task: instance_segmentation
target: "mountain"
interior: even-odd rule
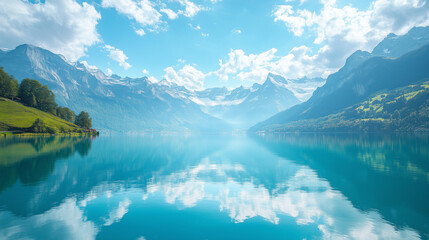
[[[288,89],[287,86],[288,82],[283,77],[273,74],[269,74],[266,80],[262,85],[256,86],[242,102],[229,108],[227,112],[224,113],[224,118],[229,120],[233,124],[245,127],[247,128],[260,121],[279,112],[289,108],[299,103],[300,102],[293,92]]]
[[[429,46],[423,43],[429,44],[429,37],[423,38],[422,35],[429,36],[429,27],[423,28],[414,28],[407,35],[394,37],[390,35],[375,48],[374,54],[361,51],[356,52],[348,58],[344,66],[337,72],[329,76],[326,81],[326,84],[316,90],[308,101],[295,106],[253,126],[249,131],[259,131],[269,129],[295,121],[318,118],[337,113],[341,110],[352,105],[363,101],[370,96],[375,93],[382,90],[390,90],[410,84],[429,77],[429,69],[427,65],[429,61]],[[405,54],[398,58],[391,57],[388,51],[383,51],[384,56],[375,56],[383,46],[389,46],[393,55],[406,52],[413,39],[417,39],[411,50],[414,50]],[[416,50],[414,46],[425,45]]]
[[[429,131],[429,78],[422,81],[398,89],[382,91],[370,97],[364,101],[342,110],[338,113],[318,118],[295,121],[282,125],[278,125],[272,128],[266,131],[281,132],[348,132],[401,131]]]
[[[167,86],[160,84],[153,84],[146,77],[137,79],[123,78],[116,76],[107,76],[99,70],[89,69],[83,63],[70,63],[63,57],[47,50],[30,45],[22,45],[11,51],[0,51],[0,66],[4,66],[4,70],[19,80],[26,78],[35,79],[46,85],[55,93],[57,104],[67,107],[75,111],[83,110],[89,112],[93,119],[93,125],[101,130],[108,131],[122,132],[167,131],[209,131],[229,128],[224,122],[201,111],[200,106],[186,98],[190,92],[180,86]]]
[[[229,123],[236,129],[246,129],[258,122],[299,103],[300,102],[293,92],[289,89],[290,85],[288,81],[282,77],[270,73],[265,81],[262,85],[257,83],[253,84],[252,87],[245,87],[241,86],[231,90],[225,88],[212,88],[201,91],[197,91],[194,96],[190,98],[193,102],[200,104],[203,110],[207,113],[223,120]]]
[[[125,78],[115,75],[107,75],[97,68],[89,65],[85,62],[72,63],[62,56],[35,46],[23,44],[10,51],[0,51],[0,66],[7,72],[19,80],[26,78],[35,79],[48,86],[56,95],[56,102],[61,106],[68,107],[77,113],[82,110],[89,112],[93,119],[93,126],[103,131],[122,132],[173,131],[228,131],[232,129],[245,129],[279,112],[289,108],[307,99],[317,87],[323,85],[325,80],[321,78],[288,80],[278,75],[269,74],[263,84],[254,83],[250,88],[241,86],[234,89],[220,88],[211,88],[199,91],[191,91],[184,87],[168,81],[152,82],[146,77],[138,78]]]
[[[388,35],[385,39],[374,48],[371,54],[374,56],[380,56],[394,58],[400,57],[408,52],[418,49],[429,43],[429,27],[413,27],[407,34],[402,36],[398,36],[392,33]]]

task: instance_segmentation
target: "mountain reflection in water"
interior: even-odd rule
[[[428,136],[390,135],[292,134],[294,135],[246,136],[117,136],[96,138],[6,139],[0,139],[0,238],[71,239],[173,239],[271,239],[358,238],[419,239],[428,237],[429,210],[427,204],[429,184],[429,160]]]

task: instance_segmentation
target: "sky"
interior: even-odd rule
[[[166,80],[186,87],[191,90],[225,86],[229,88],[263,82],[269,72],[280,75],[288,79],[298,79],[304,77],[326,77],[343,66],[347,57],[357,50],[370,51],[391,32],[400,35],[409,31],[413,26],[429,26],[429,0],[155,0],[20,0],[0,0],[0,48],[12,49],[21,44],[32,44],[62,55],[72,62],[78,61],[101,70],[107,74],[114,74],[136,78],[146,76],[152,81]]]

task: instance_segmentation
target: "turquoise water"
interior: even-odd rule
[[[429,239],[429,135],[292,134],[288,135],[254,136],[104,136],[96,138],[66,137],[34,138],[0,138],[0,239],[251,239],[354,239]]]

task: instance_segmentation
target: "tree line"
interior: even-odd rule
[[[32,107],[51,114],[67,121],[72,122],[82,128],[89,129],[92,127],[92,120],[87,112],[81,111],[79,115],[76,115],[73,111],[66,107],[59,106],[55,101],[55,95],[47,86],[42,84],[36,80],[27,78],[22,80],[20,84],[18,82],[15,78],[4,71],[2,66],[0,68],[0,97],[2,97],[17,101],[27,106]]]

